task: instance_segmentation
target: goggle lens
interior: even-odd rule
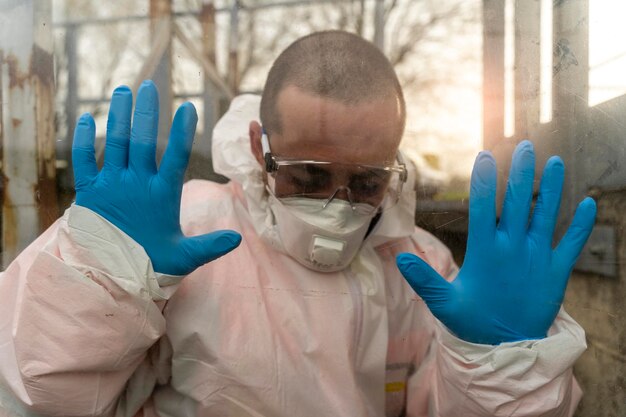
[[[326,205],[335,198],[346,200],[353,205],[369,206],[373,209],[381,208],[385,209],[394,205],[398,200],[403,182],[402,173],[399,169],[395,171],[388,168],[381,168],[349,164],[308,162],[300,163],[288,163],[282,162],[269,176],[270,191],[278,198],[283,198],[299,196],[304,198],[319,199],[321,204]]]

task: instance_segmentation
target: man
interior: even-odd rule
[[[530,142],[521,142],[514,154],[508,189],[498,227],[495,218],[496,162],[487,151],[479,155],[472,175],[468,253],[459,271],[446,248],[428,233],[414,227],[414,173],[397,152],[405,121],[404,99],[397,79],[387,59],[370,43],[345,32],[329,31],[302,37],[281,54],[271,69],[262,99],[248,95],[235,99],[214,132],[214,165],[233,181],[225,185],[193,180],[180,192],[197,119],[193,106],[184,103],[174,117],[168,148],[158,169],[155,160],[158,99],[154,85],[146,81],[139,90],[131,128],[132,95],[124,86],[113,93],[107,128],[104,166],[99,172],[94,159],[95,126],[89,114],[79,118],[73,148],[77,203],[9,266],[0,282],[0,380],[4,388],[2,402],[6,415],[93,416],[501,416],[571,416],[581,395],[570,368],[585,347],[583,330],[560,307],[569,274],[596,217],[594,200],[583,200],[565,237],[554,251],[551,246],[563,179],[563,162],[555,156],[546,164],[535,209],[529,224],[535,156]]]

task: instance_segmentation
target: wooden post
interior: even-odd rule
[[[157,157],[159,160],[165,149],[172,119],[173,94],[172,85],[172,52],[171,48],[172,30],[172,0],[150,0],[149,10],[151,22],[151,37],[153,41],[152,48],[159,47],[158,43],[166,36],[166,45],[159,61],[153,73],[152,78],[158,88],[160,104],[159,135],[157,145]],[[166,35],[159,32],[166,31]]]
[[[216,68],[216,34],[215,15],[216,11],[212,1],[208,1],[203,3],[200,15],[202,31],[202,53]],[[204,104],[204,124],[205,142],[210,144],[211,132],[219,116],[219,104],[220,96],[219,89],[216,88],[205,70],[203,80],[204,92],[203,96]]]
[[[66,30],[65,45],[65,51],[67,62],[67,84],[65,114],[67,130],[65,141],[59,143],[63,145],[59,150],[58,158],[63,159],[69,162],[71,159],[71,145],[73,141],[73,136],[78,115],[78,98],[79,96],[78,77],[77,41],[78,27],[72,24],[67,26]],[[66,172],[61,171],[62,175],[60,176],[59,181],[61,188],[67,190],[72,190],[74,185],[72,168],[64,171]]]
[[[385,25],[385,4],[384,0],[376,0],[376,3],[374,13],[374,23],[375,27],[374,38],[374,43],[384,54],[385,50],[385,39],[384,35]]]
[[[233,0],[230,16],[229,52],[228,65],[228,85],[233,93],[237,95],[239,83],[238,58],[238,34],[239,12],[239,6],[240,8],[239,0]]]
[[[483,0],[483,97],[483,145],[485,149],[493,149],[504,136],[504,26],[505,22],[504,15],[504,0]]]

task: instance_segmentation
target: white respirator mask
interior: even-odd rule
[[[406,168],[399,153],[395,164],[387,165],[374,165],[287,158],[272,155],[268,135],[264,132],[261,139],[267,178],[267,190],[269,194],[269,207],[273,216],[271,240],[282,245],[282,250],[310,269],[323,272],[339,271],[347,267],[357,254],[367,234],[373,219],[382,211],[396,204],[407,176]]]
[[[269,204],[274,216],[275,223],[284,249],[289,255],[308,268],[322,272],[332,272],[341,270],[348,266],[358,252],[363,242],[373,218],[376,214],[376,210],[360,210],[344,200],[335,199],[322,208],[318,200],[299,197],[291,197],[278,199],[270,193]]]

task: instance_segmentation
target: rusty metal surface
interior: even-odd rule
[[[2,67],[2,100],[4,104],[2,114],[2,166],[3,182],[2,237],[3,262],[5,266],[25,247],[58,217],[56,190],[54,106],[54,69],[50,17],[50,1],[23,1],[4,11],[6,32],[0,41],[0,47],[3,51]]]

